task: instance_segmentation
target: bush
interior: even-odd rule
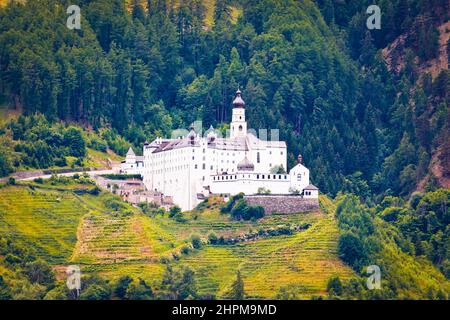
[[[125,298],[125,295],[130,284],[131,282],[132,284],[133,280],[131,277],[127,276],[121,276],[117,281],[113,290],[114,293],[118,298],[123,299]]]
[[[183,215],[181,211],[181,208],[177,206],[174,206],[170,208],[169,213],[169,218],[175,219],[177,222],[181,222],[182,223],[186,222],[186,220]]]
[[[192,235],[194,236],[191,236],[191,242],[194,249],[200,249],[202,246],[202,242],[200,236],[196,235]]]
[[[109,300],[110,298],[110,291],[105,287],[95,284],[89,286],[86,290],[82,291],[81,295],[79,297],[80,300]]]
[[[181,208],[175,205],[176,206],[171,207],[169,211],[169,218],[175,218],[180,215],[181,215]]]
[[[54,286],[55,282],[55,276],[50,266],[45,262],[41,260],[34,260],[36,261],[26,263],[23,271],[31,283],[36,283],[48,287]]]
[[[218,239],[217,235],[213,232],[212,232],[208,234],[208,241],[209,243],[214,245],[217,244],[218,240]]]
[[[357,237],[351,233],[346,233],[341,235],[338,242],[338,250],[340,258],[351,266],[356,270],[357,270],[366,259],[366,254],[364,248],[363,242]]]
[[[190,248],[187,246],[183,246],[180,251],[182,254],[188,255],[190,251]]]
[[[381,212],[381,215],[382,219],[388,222],[392,222],[397,220],[398,219],[400,215],[405,214],[408,212],[407,210],[402,208],[396,207],[388,207]]]
[[[244,199],[239,199],[235,204],[231,210],[231,215],[233,219],[238,220],[242,219],[246,220],[259,219],[263,217],[264,215],[264,208],[260,206],[250,206],[246,203]]]
[[[327,284],[327,290],[330,296],[338,296],[342,295],[343,289],[343,287],[339,277],[335,276],[334,276],[330,278]]]
[[[8,179],[8,180],[7,184],[10,185],[16,185],[16,181],[15,178],[11,177]]]
[[[242,193],[238,193],[240,194],[230,197],[229,201],[220,209],[221,213],[230,213],[233,208],[238,201],[242,199],[243,199],[244,194]]]
[[[100,194],[101,193],[101,189],[97,186],[93,187],[95,188],[90,189],[89,193],[92,195],[95,195],[96,196]]]
[[[119,211],[119,210],[127,208],[126,207],[124,203],[123,204],[121,200],[115,199],[111,198],[113,199],[107,199],[105,202],[105,206],[109,209],[111,209],[115,211]]]

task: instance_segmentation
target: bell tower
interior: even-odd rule
[[[230,137],[232,138],[241,137],[245,137],[247,133],[247,123],[245,117],[245,103],[241,96],[241,91],[238,89],[236,93],[236,96],[233,102],[232,118],[232,122],[230,124]]]

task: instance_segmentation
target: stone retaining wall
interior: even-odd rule
[[[276,212],[279,213],[295,213],[315,210],[319,208],[319,204],[318,199],[306,199],[300,196],[266,195],[257,195],[255,196],[244,196],[244,198],[249,205],[257,206],[261,206],[265,209],[265,213],[268,214]]]

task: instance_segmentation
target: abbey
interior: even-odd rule
[[[301,155],[296,166],[287,173],[283,169],[287,167],[287,149],[285,141],[269,141],[261,140],[252,133],[248,132],[245,111],[245,103],[241,94],[239,89],[233,102],[232,120],[230,124],[230,137],[220,138],[215,130],[211,127],[203,137],[192,129],[187,135],[173,139],[156,138],[152,143],[145,143],[142,157],[136,157],[131,149],[122,165],[122,171],[129,173],[138,173],[142,175],[144,184],[148,190],[160,192],[167,196],[172,197],[174,202],[184,210],[191,210],[206,197],[212,194],[234,195],[242,192],[247,195],[254,195],[263,192],[275,195],[287,195],[294,194],[304,198],[311,198],[316,199],[318,195],[318,189],[309,183],[309,170],[301,164]]]

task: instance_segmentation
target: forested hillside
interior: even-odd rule
[[[333,195],[342,190],[358,194],[366,199],[391,194],[407,196],[416,189],[432,190],[449,182],[449,149],[448,67],[433,77],[420,72],[419,65],[439,55],[439,25],[447,21],[448,1],[379,1],[383,14],[382,31],[368,31],[365,25],[367,1],[228,0],[215,2],[196,0],[165,1],[81,0],[82,30],[69,30],[66,26],[68,1],[38,0],[21,3],[17,1],[0,10],[0,62],[2,103],[29,115],[40,112],[50,121],[65,120],[96,130],[107,126],[136,146],[158,135],[167,136],[173,128],[188,127],[194,120],[202,120],[206,129],[210,124],[221,127],[230,120],[231,100],[239,84],[243,92],[251,128],[280,128],[282,139],[288,142],[290,166],[299,152],[312,172],[312,180],[322,191]],[[411,28],[415,37],[409,37],[407,57],[404,67],[394,73],[380,51]],[[11,159],[2,151],[0,163],[11,166]],[[206,20],[207,6],[212,17]]]

